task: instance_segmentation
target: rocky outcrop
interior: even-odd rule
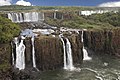
[[[32,49],[31,38],[26,38],[24,42],[25,42],[25,48],[26,46],[25,53],[25,63],[27,68],[32,68]]]
[[[42,37],[36,38],[35,43],[36,59],[36,63],[38,64],[36,64],[38,69],[43,70],[49,70],[59,68],[63,65],[63,59],[62,48],[62,44],[59,39],[60,38],[48,37],[50,36],[46,36]]]
[[[86,46],[90,49],[94,51],[102,54],[103,53],[111,54],[112,56],[112,54],[117,56],[120,57],[120,29],[118,28],[114,29],[106,30],[95,30],[85,31],[84,35],[84,39],[85,43],[84,42],[85,46]]]
[[[51,70],[63,68],[64,64],[64,54],[63,45],[59,37],[58,36],[54,37],[50,35],[49,36],[41,35],[35,38],[35,54],[36,64],[36,68],[40,71]],[[31,79],[35,79],[37,74],[41,72],[34,72],[34,70],[36,71],[35,67],[34,69],[32,65],[33,64],[32,61],[32,51],[31,38],[26,38],[24,41],[25,47],[26,45],[25,54],[25,66],[26,66],[25,70],[18,71],[20,70],[17,69],[13,69],[12,72],[12,77],[13,75],[12,79],[15,80],[22,80]],[[81,38],[80,36],[82,35],[74,34],[68,34],[70,35],[65,35],[65,39],[67,37],[70,41],[72,49],[72,53],[74,65],[81,63],[82,61],[83,56],[82,55],[82,47]]]
[[[68,11],[61,12],[63,11],[55,11],[57,12],[53,11],[55,12],[50,11],[52,12],[47,12],[43,13],[45,14],[45,19],[49,18],[56,19],[72,19],[73,15],[73,13],[76,13],[74,14],[78,15],[78,12],[73,12],[74,11],[70,12],[72,11],[66,12]]]
[[[82,35],[78,34],[80,35],[76,34],[72,34],[69,38],[71,42],[72,49],[73,57],[73,62],[76,63],[81,63],[83,58],[83,50],[82,52],[83,45],[81,41],[81,37],[80,36]]]
[[[51,70],[63,67],[63,61],[64,63],[63,55],[64,51],[63,53],[63,48],[62,43],[59,37],[43,36],[39,37],[35,39],[35,44],[36,64],[38,69],[41,70]],[[70,40],[72,47],[72,52],[74,64],[82,62],[82,43],[80,41],[80,37],[77,35],[72,35],[68,37]]]

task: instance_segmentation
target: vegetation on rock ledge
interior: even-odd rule
[[[47,18],[45,22],[51,25],[59,27],[66,27],[75,28],[79,28],[94,29],[111,29],[115,27],[120,27],[120,12],[115,13],[111,12],[107,12],[109,13],[98,14],[94,14],[89,16],[81,16],[83,15],[79,16],[75,13],[74,12],[71,16],[73,17],[66,19],[59,19]]]
[[[20,29],[19,25],[15,24],[17,23],[12,23],[9,19],[5,18],[4,18],[0,16],[0,43],[5,43],[10,41],[13,37],[18,35],[20,31]]]

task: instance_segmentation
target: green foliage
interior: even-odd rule
[[[115,27],[120,27],[120,12],[115,13],[111,12],[107,13],[101,14],[96,14],[86,17],[87,20],[91,20],[97,23],[97,22],[106,23],[107,23],[114,26]]]
[[[71,13],[72,15],[70,16],[73,16],[69,19],[70,18],[66,19],[56,19],[48,18],[46,19],[46,23],[47,23],[54,26],[61,27],[62,26],[63,27],[78,28],[95,29],[102,29],[109,28],[113,28],[114,25],[110,24],[111,23],[105,22],[103,20],[103,22],[99,20],[98,19],[97,17],[87,16],[88,17],[84,16],[79,16],[75,13]]]
[[[88,10],[112,10],[110,9],[115,10],[119,10],[119,6],[118,8],[113,8],[115,7],[111,8],[113,7],[108,8],[110,7],[103,8],[105,7],[92,7],[88,6],[88,7],[83,6],[85,7],[79,6],[27,6],[15,5],[12,5],[8,6],[0,6],[0,11],[18,11],[16,12],[21,11],[31,11],[38,10],[36,11],[45,10],[54,10],[52,11],[56,10],[69,11],[75,11]]]
[[[5,43],[10,41],[13,37],[18,35],[20,31],[20,27],[16,24],[11,22],[9,19],[5,18],[4,18],[0,16],[0,43]]]

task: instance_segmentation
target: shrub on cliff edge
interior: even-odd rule
[[[0,16],[0,43],[5,43],[10,41],[13,37],[18,35],[20,31],[20,29],[19,25],[15,24],[17,23],[12,23],[11,20],[8,19]]]

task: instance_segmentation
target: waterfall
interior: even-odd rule
[[[35,54],[34,40],[36,35],[31,31],[33,30],[27,29],[23,31],[20,33],[21,38],[20,43],[17,37],[13,39],[15,40],[14,41],[16,48],[16,60],[14,60],[14,54],[12,50],[12,52],[13,66],[14,64],[16,68],[19,68],[19,70],[25,69],[25,46],[23,42],[25,38],[26,37],[31,37],[32,53],[32,59],[33,67],[38,71],[39,71],[36,67]],[[11,43],[12,47],[13,49],[13,46]],[[16,63],[13,62],[16,61]],[[23,37],[24,35],[25,37]]]
[[[62,34],[59,35],[59,36],[63,44],[64,56],[64,69],[69,70],[71,71],[75,69],[73,65],[72,53],[71,44],[69,40],[67,39],[69,38],[65,38],[66,42],[66,45],[62,37]],[[67,54],[67,55],[66,56],[66,54]]]
[[[22,13],[19,13],[20,19],[18,22],[23,22],[23,20]]]
[[[84,46],[84,44],[83,45],[83,60],[91,60],[91,57],[88,56],[88,53]],[[81,42],[84,43],[83,37],[83,32],[82,30],[81,38]]]
[[[32,22],[43,21],[44,19],[44,13],[38,12],[23,12],[21,13],[9,13],[7,14],[9,19],[13,22],[18,22],[16,23],[25,22]]]
[[[14,56],[13,45],[12,41],[11,43],[12,49],[12,65],[16,64],[14,63],[14,59],[15,61]]]
[[[68,39],[67,37],[66,40],[66,46],[67,50],[66,48],[67,52],[67,67],[69,70],[73,70],[74,68],[73,64],[72,53],[71,44],[69,40]]]
[[[38,71],[39,71],[36,67],[35,54],[35,52],[34,41],[36,34],[35,36],[35,32],[34,34],[33,31],[29,29],[24,29],[26,30],[22,31],[20,35],[22,36],[31,37],[32,50],[32,60],[33,66],[32,64],[33,68],[34,68]]]
[[[34,35],[31,39],[32,45],[32,54],[33,66],[37,71],[39,71],[36,67],[35,54],[34,41]]]
[[[54,12],[54,19],[56,19],[56,12]]]
[[[16,18],[16,22],[19,22],[19,14],[15,14]]]
[[[24,55],[25,50],[25,46],[23,42],[24,37],[21,36],[21,39],[20,44],[17,38],[15,38],[14,43],[15,41],[16,49],[16,65],[15,63],[16,68],[20,68],[18,69],[20,70],[25,68],[25,53]]]
[[[65,43],[62,37],[61,36],[63,35],[59,35],[59,36],[61,40],[63,45],[64,55],[64,69],[67,69],[66,58],[66,54]]]

